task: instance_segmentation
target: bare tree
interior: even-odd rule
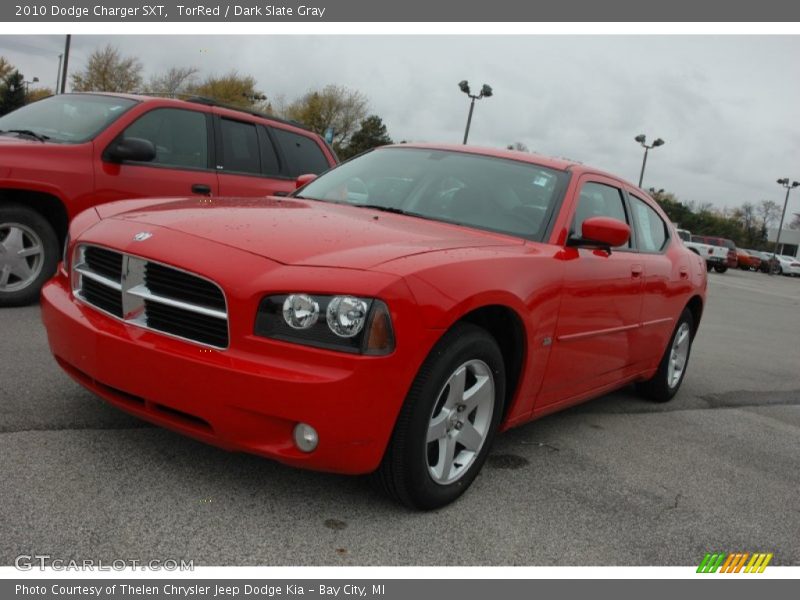
[[[79,91],[133,92],[140,88],[142,81],[141,73],[143,64],[135,57],[123,57],[115,46],[108,45],[92,52],[86,65],[82,71],[72,75],[72,91]]]
[[[159,75],[155,75],[151,77],[145,89],[149,93],[161,94],[173,97],[179,94],[186,92],[195,82],[198,69],[193,67],[171,67],[165,72]]]
[[[769,200],[762,200],[757,208],[758,215],[761,219],[762,226],[765,230],[777,222],[780,217],[781,209],[779,205],[773,201]]]

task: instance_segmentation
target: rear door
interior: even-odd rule
[[[220,115],[215,120],[217,143],[217,170],[219,178],[220,194],[226,196],[254,196],[285,195],[295,189],[294,179],[283,171],[278,152],[267,128],[261,124],[253,121],[240,120]]]
[[[120,137],[141,138],[152,142],[156,149],[156,158],[149,162],[134,162],[112,163],[103,158],[103,148],[98,149],[97,162],[95,172],[95,187],[99,202],[142,197],[173,196],[183,197],[216,195],[218,191],[217,177],[213,162],[213,150],[211,124],[211,115],[201,110],[165,107],[159,107],[142,114],[121,132]]]

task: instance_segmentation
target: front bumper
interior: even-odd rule
[[[69,291],[66,275],[60,274],[43,288],[41,307],[50,347],[60,366],[79,383],[116,406],[143,419],[228,450],[245,451],[304,468],[351,474],[372,472],[379,465],[407,391],[421,361],[439,333],[431,330],[415,347],[414,355],[398,352],[384,357],[356,356],[264,340],[264,353],[236,350],[218,351],[144,330],[110,318],[76,301]],[[310,423],[319,433],[319,446],[307,454],[294,447],[292,432],[298,422]]]

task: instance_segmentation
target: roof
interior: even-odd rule
[[[179,98],[167,96],[129,93],[103,92],[71,92],[72,95],[81,95],[85,94],[111,96],[124,98],[143,103],[154,102],[176,103],[180,104],[185,103],[199,104],[199,105],[216,107],[265,119],[272,121],[289,125],[296,128],[315,133],[305,125],[297,121],[285,119],[268,114],[250,110],[245,108],[222,103],[210,98],[190,95],[184,98]]]

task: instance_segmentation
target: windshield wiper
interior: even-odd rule
[[[37,140],[43,142],[51,138],[50,137],[42,134],[39,134],[31,130],[27,129],[9,129],[11,130],[0,131],[0,134],[5,133],[14,133],[27,136],[32,137]]]
[[[408,215],[417,215],[414,213],[412,213],[399,208],[386,206],[375,204],[352,204],[350,205],[362,208],[368,208],[378,210],[383,212],[387,212],[395,214]]]

